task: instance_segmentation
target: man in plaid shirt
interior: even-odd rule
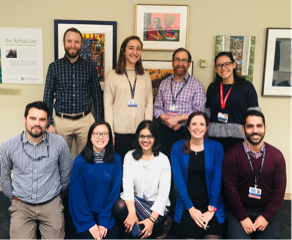
[[[66,53],[64,57],[50,64],[47,75],[43,101],[47,104],[50,110],[50,119],[48,125],[47,131],[50,132],[59,134],[64,137],[71,150],[73,138],[74,138],[76,142],[77,154],[79,154],[85,145],[87,140],[88,129],[94,121],[94,118],[91,113],[91,98],[93,101],[96,121],[103,119],[103,110],[102,93],[96,69],[95,69],[94,65],[86,61],[79,56],[82,49],[82,34],[75,28],[69,28],[64,34],[63,40],[64,48]],[[52,118],[53,106],[55,110],[56,115],[54,119]],[[55,98],[54,106],[53,104]]]

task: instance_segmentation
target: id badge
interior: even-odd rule
[[[254,187],[249,187],[249,192],[248,197],[256,199],[261,199],[261,194],[262,190],[258,188]]]
[[[219,122],[227,123],[228,121],[228,114],[224,113],[218,112],[218,114],[217,118]]]
[[[174,105],[173,105],[169,107],[169,115],[172,116],[177,116],[178,110],[176,106]]]
[[[137,107],[137,101],[133,100],[129,100],[131,101],[128,101],[128,107]]]

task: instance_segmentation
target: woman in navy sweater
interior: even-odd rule
[[[90,127],[86,146],[79,156],[75,159],[71,175],[69,190],[69,208],[73,222],[76,227],[79,239],[114,239],[118,238],[118,229],[112,211],[113,204],[119,197],[122,173],[121,162],[120,156],[114,152],[112,137],[112,132],[109,124],[103,121],[97,121]]]
[[[224,152],[220,143],[204,138],[206,132],[208,127],[208,119],[205,113],[201,112],[194,112],[189,117],[187,121],[188,134],[188,138],[177,142],[173,145],[171,155],[171,163],[174,179],[178,192],[174,220],[177,224],[178,231],[181,237],[199,239],[203,238],[216,239],[222,237],[224,217],[224,207],[221,195],[220,196],[222,171],[222,163]]]

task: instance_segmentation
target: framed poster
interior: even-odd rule
[[[93,63],[97,71],[100,81],[104,81],[106,74],[111,70],[115,68],[116,64],[116,49],[117,27],[117,22],[109,21],[93,21],[71,20],[54,20],[54,32],[55,37],[54,41],[55,47],[55,60],[63,57],[65,53],[63,43],[63,38],[64,32],[68,29],[73,27],[77,29],[82,33],[83,41],[82,52],[81,50],[80,56],[87,61]]]
[[[291,28],[267,28],[265,58],[263,78],[262,96],[274,96],[291,97],[291,34]]]
[[[144,70],[148,72],[150,76],[152,81],[153,101],[154,102],[160,83],[174,73],[172,65],[172,61],[166,61],[146,60],[142,60],[142,63]],[[191,61],[191,65],[188,69],[188,73],[192,76],[193,70],[193,61]]]
[[[136,4],[136,11],[135,34],[140,37],[143,43],[143,50],[166,50],[172,51],[176,49],[181,47],[186,48],[187,40],[188,14],[188,5],[152,5]]]

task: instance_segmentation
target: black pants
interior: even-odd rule
[[[225,153],[232,147],[237,144],[244,141],[244,139],[240,138],[236,138],[228,137],[224,138],[218,137],[209,137],[210,139],[218,142],[223,146],[224,152]]]
[[[132,150],[135,148],[133,142],[134,144],[135,134],[121,134],[115,133],[115,151],[120,155],[122,163],[122,165],[123,167],[124,157],[128,151]]]
[[[114,228],[108,229],[106,236],[102,239],[119,239],[118,228],[117,224],[115,223],[113,227]],[[94,239],[92,235],[89,231],[89,230],[86,231],[78,234],[78,238],[81,239]]]
[[[166,155],[171,162],[171,149],[173,144],[178,141],[187,138],[187,130],[186,126],[181,127],[178,131],[173,131],[175,130],[171,129],[166,125],[160,122],[159,131],[161,143],[160,151]],[[174,214],[176,202],[176,197],[174,185],[174,180],[172,175],[171,180],[171,187],[169,195],[169,197],[171,204],[169,214],[169,216],[174,217]]]
[[[228,239],[249,239],[253,238],[260,239],[280,239],[280,230],[278,222],[275,215],[272,221],[268,224],[264,231],[257,231],[253,233],[248,235],[244,230],[240,222],[236,217],[232,211],[229,212],[228,225]],[[251,220],[253,223],[256,219],[256,218],[262,214],[264,210],[251,209],[245,208],[246,212],[247,212],[248,216]]]

